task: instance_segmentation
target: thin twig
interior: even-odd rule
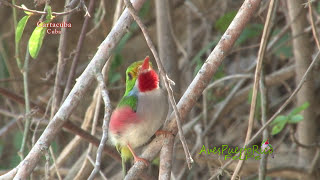
[[[246,79],[243,79],[239,81],[232,90],[222,103],[219,105],[217,111],[215,112],[208,125],[206,125],[205,129],[202,135],[202,137],[206,137],[205,136],[211,129],[215,123],[218,119],[224,109],[232,99],[234,96],[238,91],[243,84],[244,84],[245,80]],[[207,91],[207,89],[205,89],[203,93],[206,97]],[[212,86],[209,88],[214,87]],[[214,84],[210,84],[212,85]]]
[[[53,151],[52,146],[50,146],[49,149],[50,154],[52,158],[53,164],[55,168],[55,170],[59,180],[62,180],[62,177],[61,177],[59,169],[56,163],[56,158]],[[48,166],[48,171],[50,169]]]
[[[311,148],[316,148],[314,147],[320,148],[320,143],[308,144],[304,144],[298,141],[296,138],[294,134],[295,133],[293,128],[291,126],[290,133],[290,137],[293,142],[299,146],[303,148],[308,148],[306,149]]]
[[[252,99],[251,104],[249,117],[248,128],[245,141],[245,145],[249,141],[251,136],[253,127],[255,111],[256,107],[256,101],[259,88],[260,75],[261,71],[262,64],[267,44],[268,37],[270,33],[271,26],[270,26],[275,5],[274,0],[271,0],[270,2],[267,16],[263,32],[262,37],[260,48],[258,54],[257,64],[255,74],[255,78],[254,82]],[[241,158],[238,163],[232,176],[231,180],[235,180],[237,177],[244,162],[244,160],[243,160],[246,153],[246,151],[245,151],[241,154]]]
[[[50,161],[49,150],[46,150],[45,154],[44,152],[45,159],[45,163],[44,172],[45,170],[44,174],[45,178],[43,179],[48,180],[49,180],[49,175]]]
[[[203,146],[203,141],[201,124],[199,123],[195,125],[193,129],[197,136],[195,137],[197,137],[195,143],[196,141],[196,143],[191,151],[192,156],[194,156],[197,151],[202,144]],[[188,165],[184,164],[182,169],[178,171],[180,172],[179,173],[176,179],[184,179],[182,178],[186,170],[187,166]]]
[[[320,148],[318,147],[314,157],[312,161],[308,172],[310,173],[308,174],[313,174],[317,168],[318,167],[317,165],[320,158],[319,159],[320,155]]]
[[[255,77],[251,74],[236,74],[232,75],[226,76],[215,81],[207,86],[207,88],[205,88],[205,91],[207,91],[215,86],[216,86],[224,81],[232,79],[236,79],[240,78],[241,79],[247,78],[251,78]]]
[[[97,86],[94,93],[93,99],[86,113],[86,117],[85,119],[89,121],[92,119],[92,114],[93,114],[93,118],[92,125],[91,134],[94,136],[96,133],[96,129],[100,112],[101,98],[101,89]],[[88,161],[91,162],[90,160],[91,156],[90,155],[93,148],[94,147],[90,144],[87,151],[87,155],[79,171],[75,177],[75,179],[81,179],[86,178],[83,176],[90,171],[91,171],[95,168],[93,167],[88,167]],[[93,112],[94,109],[94,114],[91,112]],[[85,124],[82,125],[86,126]],[[85,123],[88,124],[90,123]]]
[[[261,109],[261,123],[263,126],[266,122],[267,120],[269,105],[268,100],[268,92],[266,86],[266,80],[264,70],[264,64],[262,64],[261,74],[260,85],[260,89]],[[266,176],[267,162],[268,154],[263,153],[261,156],[259,170],[259,180],[265,180]],[[262,142],[269,139],[269,133],[268,129],[266,129],[263,131],[263,135]],[[270,20],[270,21],[274,21],[276,11],[274,10],[271,15]],[[274,9],[277,9],[279,0],[278,2],[277,0],[275,2]],[[268,45],[271,43],[268,43],[268,44],[265,51],[268,51]],[[273,27],[274,22],[271,22]]]
[[[97,93],[96,97],[94,99],[96,102],[95,112],[94,117],[94,121],[97,121],[100,109],[101,97],[109,94],[107,92],[106,85],[103,83],[108,81],[108,74],[111,63],[111,57],[109,57],[109,58],[105,64],[102,69],[102,73],[99,72],[96,76],[96,77],[99,83],[99,87],[96,88]],[[89,178],[94,178],[97,172],[97,170],[100,170],[101,158],[101,151],[98,149],[96,157],[96,164],[93,169],[91,173]],[[103,125],[102,130],[103,128],[103,136],[100,143],[99,147],[105,143],[103,138],[107,139],[109,119],[108,120],[104,119]],[[120,16],[120,11],[122,4],[122,0],[118,1],[116,7],[116,11],[113,18],[113,26],[115,25]],[[109,101],[109,104],[106,104],[106,99],[107,101],[108,97],[107,95],[107,99],[104,96],[105,110],[105,117],[107,112],[107,108],[111,111],[111,106]],[[98,76],[102,76],[103,77],[102,81],[98,80]],[[103,95],[101,91],[103,91],[106,90]],[[110,107],[106,107],[108,105]],[[106,89],[101,89],[104,88]],[[102,86],[101,85],[102,82]]]
[[[35,15],[47,15],[47,12],[45,11],[41,11],[33,10],[26,8],[13,4],[10,3],[5,0],[0,0],[0,2],[7,6],[25,11],[33,13]],[[77,6],[77,7],[68,11],[64,12],[52,12],[52,15],[58,17],[58,16],[62,16],[74,13],[75,11],[79,11],[79,6]]]
[[[263,125],[266,123],[267,119],[268,101],[267,96],[268,98],[267,91],[265,84],[265,78],[264,69],[262,69],[261,73],[260,86],[260,90],[261,108],[261,124]],[[267,164],[267,160],[268,154],[262,153],[261,156],[259,170],[259,180],[265,180],[266,174]],[[269,134],[268,129],[265,129],[263,132],[263,137],[262,139],[263,141],[269,139]]]
[[[315,25],[312,12],[312,0],[308,0],[307,4],[308,3],[309,14],[311,22],[312,32],[314,38],[317,46],[320,51],[320,45],[319,40],[317,35],[317,31]]]
[[[320,52],[319,50],[315,57],[312,61],[308,68],[302,77],[299,83],[296,88],[293,92],[288,98],[281,106],[273,115],[255,134],[245,146],[247,147],[251,145],[263,131],[266,127],[268,127],[271,122],[281,113],[288,104],[292,101],[295,96],[299,91],[306,80],[308,75],[309,74],[319,58],[320,54]],[[222,170],[229,166],[233,161],[232,157],[230,160],[221,167]],[[220,170],[219,172],[217,172],[209,179],[212,179],[219,175]],[[235,155],[236,156],[240,155],[239,154],[239,153]]]
[[[82,125],[82,127],[88,127],[93,115],[92,127],[91,130],[91,135],[95,136],[98,119],[100,111],[101,98],[100,91],[101,91],[100,88],[96,88],[95,93],[94,91],[93,99],[90,105],[87,109],[85,116],[85,120]],[[74,178],[75,179],[83,179],[85,174],[93,169],[93,167],[89,170],[88,163],[91,152],[93,148],[92,144],[89,144],[89,146],[86,153],[88,153],[87,154],[80,169]],[[78,143],[74,143],[77,145],[73,145],[68,151],[72,151],[72,149],[74,149],[80,144]],[[74,141],[77,141],[75,138]],[[93,110],[94,110],[94,114],[93,114]]]
[[[129,0],[125,0],[125,3],[131,14],[141,29],[145,37],[147,43],[154,56],[161,75],[164,81],[165,86],[167,90],[170,102],[174,110],[176,122],[178,126],[178,129],[179,137],[183,146],[184,152],[185,150],[186,159],[189,169],[191,169],[191,165],[193,162],[193,160],[189,151],[183,132],[181,125],[181,119],[179,111],[178,111],[171,86],[172,83],[170,81],[161,62],[161,61],[155,48],[147,31],[147,29],[139,17],[136,11]]]
[[[100,18],[96,24],[95,22],[95,26],[87,33],[86,32],[86,36],[90,36],[91,34],[97,30],[98,30],[104,19],[106,12],[104,3],[105,3],[104,1],[100,1],[100,3],[99,8],[95,14],[95,16],[99,15],[99,19]],[[121,0],[119,1],[117,1],[117,6],[115,12],[115,14],[120,13],[120,10],[118,10],[118,6],[119,2],[123,2]],[[102,14],[100,16],[100,14],[102,10]]]
[[[36,126],[33,131],[34,131],[32,138],[32,145],[33,147],[36,141],[36,136],[38,129],[39,125],[41,121],[38,121],[36,125]],[[52,100],[52,96],[49,100],[44,113],[41,119],[42,119],[42,120],[46,118],[49,111],[50,105]]]
[[[93,159],[89,156],[87,156],[88,159],[90,163],[94,166],[95,166],[95,163]],[[101,170],[99,170],[99,173],[104,180],[107,180],[107,178],[106,178]]]
[[[88,10],[88,9],[85,4],[84,0],[80,0],[80,3],[85,13],[86,14],[83,16],[88,17],[90,18],[91,16]]]
[[[62,100],[63,92],[63,86],[61,82],[62,82],[64,77],[66,64],[65,56],[67,47],[67,28],[61,28],[61,33],[59,41],[58,54],[58,60],[56,74],[53,90],[52,102],[51,109],[51,114],[50,118],[51,120],[59,107],[63,99]],[[63,22],[68,23],[70,20],[71,16],[70,14],[68,15],[63,17]],[[69,0],[65,0],[65,5],[69,5]],[[65,10],[67,9],[66,7]]]
[[[91,173],[88,179],[91,180],[93,180],[95,176],[100,170],[101,161],[102,153],[103,150],[106,142],[108,138],[108,128],[111,112],[111,105],[107,89],[104,80],[103,76],[101,72],[96,72],[96,77],[100,87],[101,91],[101,95],[105,105],[105,111],[103,120],[103,124],[102,129],[103,129],[103,133],[100,144],[97,151],[96,162],[94,168],[94,169]]]
[[[72,8],[76,7],[77,4],[79,4],[79,0],[71,0],[69,4],[64,7],[68,8]]]
[[[84,22],[82,26],[81,32],[79,37],[77,45],[70,70],[65,88],[63,95],[62,102],[66,98],[70,91],[72,86],[72,82],[74,81],[75,72],[77,67],[80,56],[81,48],[82,50],[83,43],[85,39],[87,30],[88,30],[88,25],[90,20],[90,16],[86,16]],[[89,5],[89,10],[88,8],[89,13],[92,13],[93,11],[94,5],[95,0],[90,0]]]
[[[15,58],[19,69],[22,69],[22,66],[20,58],[20,49],[18,45],[19,44],[15,44]],[[16,8],[12,7],[13,13],[14,29],[17,29],[17,15]],[[12,0],[12,5],[15,5],[16,4],[16,0]]]
[[[29,63],[30,57],[28,45],[27,47],[23,70],[22,69],[23,79],[24,92],[25,104],[25,113],[26,115],[30,113],[30,105],[29,96],[28,81]],[[21,159],[21,162],[24,158],[24,152],[27,141],[30,126],[31,122],[31,118],[30,116],[26,116],[25,126],[24,127],[24,132],[21,147],[18,153]]]

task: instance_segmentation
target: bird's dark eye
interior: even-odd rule
[[[131,79],[133,78],[131,73],[129,71],[128,76],[129,80],[133,80]]]

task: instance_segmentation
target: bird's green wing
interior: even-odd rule
[[[137,109],[137,105],[138,99],[136,95],[127,95],[129,96],[124,96],[121,100],[118,105],[118,107],[122,107],[127,106],[131,107],[133,111],[136,111]]]

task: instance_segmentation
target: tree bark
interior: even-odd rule
[[[293,50],[296,66],[295,65],[296,77],[296,84],[298,84],[309,65],[312,59],[312,50],[314,46],[310,41],[310,34],[303,33],[304,28],[308,26],[307,15],[307,9],[302,5],[307,1],[301,0],[287,0],[288,6],[289,17],[290,21],[294,20],[295,21],[291,24],[291,28],[293,40]],[[299,142],[306,144],[311,144],[315,142],[317,129],[315,109],[315,104],[314,100],[315,96],[314,85],[313,87],[314,81],[310,75],[308,79],[300,90],[297,95],[297,106],[301,106],[304,102],[309,102],[311,106],[302,112],[304,120],[298,124],[297,133],[298,131],[298,138]],[[299,147],[299,164],[306,166],[310,165],[315,153],[315,149],[310,148],[306,149],[306,148]],[[312,177],[301,177],[301,179],[312,179]]]
[[[178,78],[179,70],[178,72],[177,59],[178,61],[177,55],[177,51],[175,43],[173,38],[173,34],[171,32],[172,25],[170,21],[170,3],[166,0],[161,0],[159,1],[155,1],[156,3],[156,17],[157,33],[158,47],[160,58],[169,77],[171,79],[175,82],[175,86],[172,86],[173,90],[176,93],[174,94],[179,93],[180,87],[179,88]]]

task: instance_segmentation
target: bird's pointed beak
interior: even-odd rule
[[[143,63],[142,66],[142,70],[141,68],[142,72],[144,70],[148,70],[150,66],[149,61],[149,56],[145,56],[147,57],[145,58]]]

